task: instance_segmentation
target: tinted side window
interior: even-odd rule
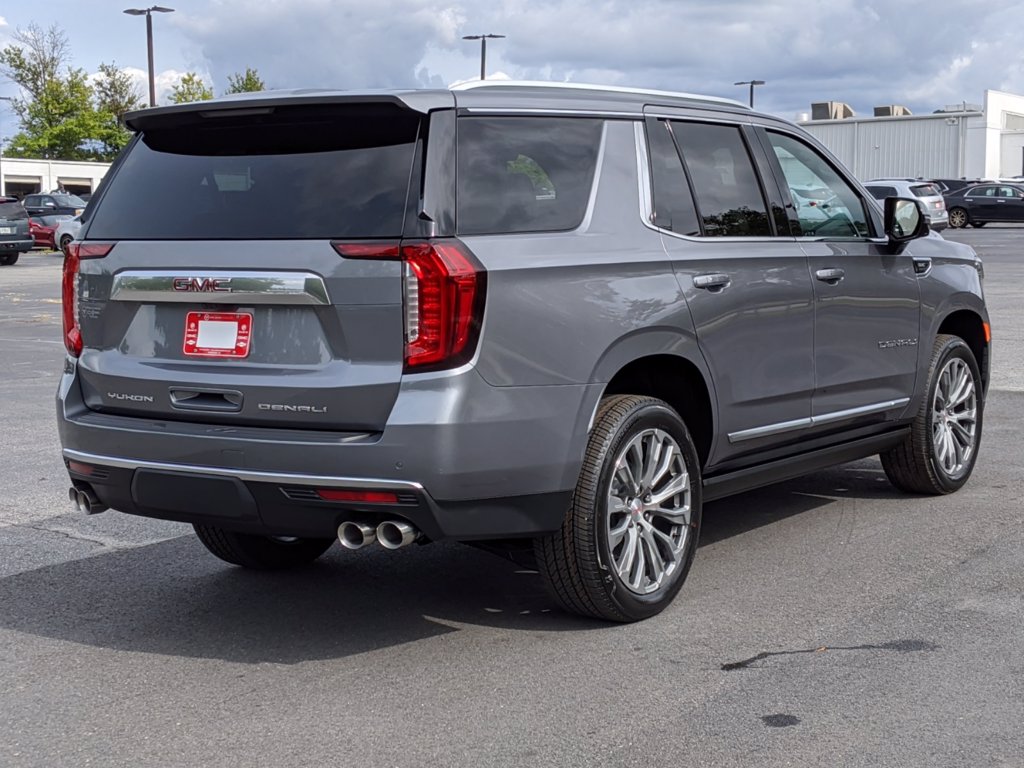
[[[769,131],[766,135],[776,154],[793,199],[804,235],[838,237],[865,237],[871,234],[863,201],[822,155],[808,145],[790,136]],[[803,203],[799,190],[808,187],[824,190],[827,198],[812,206]]]
[[[572,230],[581,224],[589,199],[603,127],[602,120],[558,117],[517,117],[505,118],[465,117],[459,119],[458,140],[457,230],[459,234],[488,234]]]
[[[738,127],[733,126],[673,121],[672,129],[689,173],[705,235],[710,236],[772,236],[767,209],[751,159]]]
[[[894,187],[886,186],[867,186],[866,188],[873,197],[879,200],[883,200],[887,197],[893,197],[898,196],[897,191]]]
[[[653,191],[654,223],[657,227],[692,236],[700,234],[700,226],[693,199],[676,146],[669,131],[667,122],[650,120],[647,124]]]

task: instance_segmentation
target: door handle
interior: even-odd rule
[[[693,278],[693,283],[696,288],[708,290],[712,292],[720,291],[727,287],[731,284],[731,278],[726,274],[717,273],[713,274],[698,275]]]
[[[845,277],[845,271],[840,268],[827,268],[817,270],[815,274],[816,279],[833,285],[836,284]]]

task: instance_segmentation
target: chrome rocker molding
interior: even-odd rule
[[[910,401],[909,397],[854,408],[811,417],[763,426],[731,433],[728,436],[730,443],[736,443],[744,441],[841,421],[861,416],[884,412],[893,409],[906,406]]]
[[[330,305],[330,300],[323,279],[318,275],[307,272],[268,272],[221,270],[200,271],[188,270],[127,270],[114,275],[110,297],[112,301],[206,303],[277,305]],[[211,286],[216,282],[221,287],[204,290],[175,288],[183,280]]]
[[[233,468],[211,467],[147,461],[97,455],[65,448],[63,455],[65,459],[96,465],[125,469],[145,469],[223,477],[232,477],[244,482],[254,482],[284,485],[296,485],[326,487],[360,488],[422,492],[424,487],[418,482],[383,479],[358,478],[266,472]]]

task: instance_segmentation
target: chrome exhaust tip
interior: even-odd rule
[[[107,510],[109,508],[100,502],[98,498],[90,489],[82,489],[72,486],[68,492],[69,498],[75,506],[76,510],[80,513],[88,515],[97,514]]]
[[[420,532],[410,524],[403,521],[392,520],[380,523],[376,530],[376,536],[382,546],[390,550],[396,550],[414,542],[420,536]]]
[[[352,550],[357,550],[369,544],[373,543],[377,536],[377,532],[375,528],[369,525],[352,521],[345,521],[339,525],[337,533],[339,541],[345,548]]]

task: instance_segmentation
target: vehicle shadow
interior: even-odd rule
[[[385,553],[377,547],[350,553],[337,547],[310,567],[288,572],[264,573],[232,568],[209,556],[194,537],[187,536],[130,549],[117,549],[83,559],[59,563],[0,579],[0,627],[21,633],[108,649],[249,663],[293,663],[340,658],[444,635],[470,625],[517,631],[614,631],[614,626],[561,613],[546,594],[538,574],[465,545],[442,543]],[[822,473],[706,506],[702,541],[707,545],[789,517],[828,507],[837,487],[847,496],[869,498],[895,494],[877,482],[876,471],[869,464]]]

